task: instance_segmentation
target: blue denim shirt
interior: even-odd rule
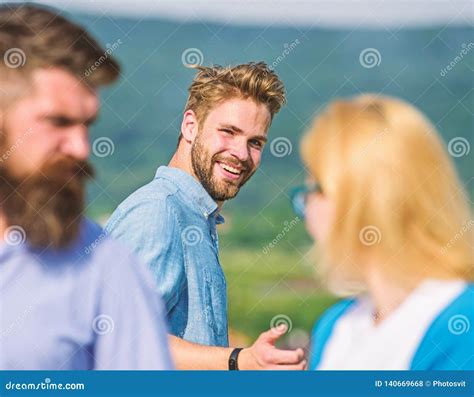
[[[148,264],[154,274],[158,288],[164,300],[170,332],[174,335],[189,341],[209,346],[228,346],[228,335],[226,281],[218,259],[218,240],[216,225],[225,221],[218,213],[218,206],[199,182],[189,174],[177,168],[160,166],[153,180],[133,193],[118,207],[109,220],[106,229],[113,237],[129,247]]]

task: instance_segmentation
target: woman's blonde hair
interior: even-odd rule
[[[399,99],[366,94],[347,100],[335,101],[316,119],[313,126],[302,140],[301,150],[303,160],[310,174],[321,184],[323,191],[334,202],[334,219],[328,236],[321,246],[322,261],[329,287],[335,292],[348,292],[348,288],[363,284],[362,273],[368,258],[378,263],[384,273],[406,285],[414,286],[423,279],[430,277],[444,279],[458,278],[473,280],[472,220],[467,198],[451,160],[434,126],[414,107]]]

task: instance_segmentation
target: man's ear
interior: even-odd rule
[[[198,123],[196,115],[193,110],[187,110],[183,116],[183,120],[181,126],[181,132],[183,139],[189,143],[193,142],[198,132]]]

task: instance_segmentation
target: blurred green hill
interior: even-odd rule
[[[446,143],[456,136],[472,141],[473,129],[473,81],[474,57],[471,28],[449,27],[369,31],[361,29],[345,30],[293,27],[241,27],[201,23],[189,23],[144,19],[113,18],[103,15],[71,15],[79,22],[91,30],[101,42],[108,45],[123,66],[123,77],[118,84],[104,90],[101,118],[92,131],[92,141],[102,137],[111,138],[114,147],[113,154],[104,157],[92,156],[99,175],[89,190],[89,216],[104,220],[126,196],[152,178],[158,165],[166,164],[174,150],[179,132],[182,112],[187,96],[186,90],[195,72],[183,64],[183,58],[192,48],[204,65],[245,63],[251,61],[264,61],[273,66],[286,85],[289,103],[275,119],[271,128],[269,146],[275,138],[285,137],[290,142],[286,155],[279,157],[266,150],[261,168],[235,199],[225,205],[224,211],[227,221],[221,232],[221,261],[226,271],[229,289],[229,308],[232,327],[253,338],[266,328],[276,315],[284,314],[290,318],[294,328],[308,331],[314,320],[333,300],[311,276],[313,268],[308,251],[310,244],[302,222],[297,222],[270,250],[268,246],[294,218],[288,203],[287,191],[292,186],[303,181],[304,176],[298,156],[298,141],[315,116],[327,102],[336,97],[351,96],[367,91],[397,96],[412,102],[427,114],[440,131]],[[471,198],[473,194],[472,152],[454,159]],[[375,49],[377,66],[364,67],[359,58],[366,49]],[[452,62],[456,64],[446,73],[441,72]],[[457,60],[462,50],[468,48],[467,53]]]

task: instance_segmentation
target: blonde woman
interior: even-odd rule
[[[464,192],[449,156],[433,125],[414,107],[398,99],[373,95],[363,95],[352,99],[333,102],[318,118],[302,142],[302,157],[308,171],[308,184],[294,193],[293,206],[300,216],[304,216],[308,231],[318,243],[319,263],[330,291],[350,296],[329,309],[316,324],[313,334],[309,369],[474,369],[474,303],[472,233],[473,222]]]

